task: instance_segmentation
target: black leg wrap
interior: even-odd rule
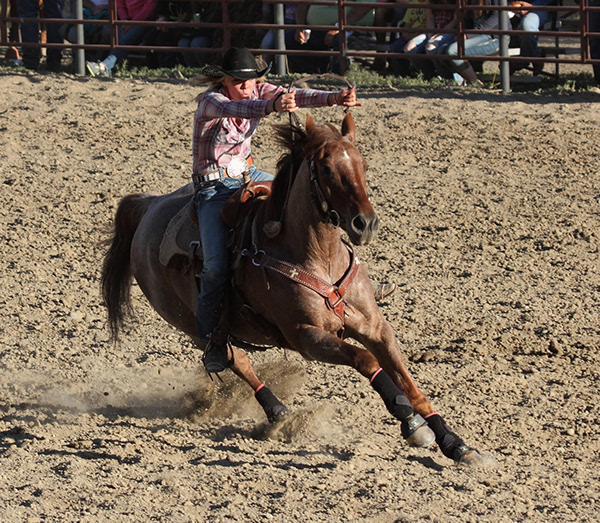
[[[406,420],[414,415],[414,410],[407,397],[401,391],[388,375],[384,371],[380,371],[374,378],[371,383],[375,391],[379,393],[385,404],[388,411],[395,417],[401,421]]]
[[[456,435],[448,426],[439,414],[435,414],[426,418],[429,426],[434,432],[436,436],[436,441],[442,452],[445,456],[459,463],[467,453],[474,450],[466,445],[461,438]]]
[[[289,413],[287,408],[277,399],[270,389],[264,386],[255,393],[255,397],[265,412],[270,423],[274,423],[281,420]]]

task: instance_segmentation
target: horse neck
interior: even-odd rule
[[[291,189],[284,216],[284,241],[297,259],[309,259],[322,260],[326,265],[332,261],[339,258],[339,252],[344,249],[341,240],[340,232],[329,224],[323,223],[311,198],[309,165],[303,161]]]

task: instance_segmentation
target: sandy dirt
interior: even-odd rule
[[[271,428],[246,386],[227,374],[223,383],[209,381],[191,341],[160,319],[134,287],[135,314],[118,347],[110,343],[99,291],[99,274],[103,251],[97,244],[124,194],[142,191],[165,193],[189,182],[194,88],[184,81],[95,79],[33,74],[0,75],[0,306],[0,520],[8,522],[205,521],[540,522],[597,521],[600,508],[599,346],[600,342],[600,173],[599,92],[543,96],[460,89],[428,92],[359,89],[363,107],[354,110],[359,148],[369,163],[368,183],[382,226],[374,244],[358,249],[374,281],[397,282],[399,290],[380,307],[395,329],[413,376],[451,426],[468,442],[497,463],[482,469],[460,468],[435,449],[412,449],[402,441],[399,426],[366,381],[350,369],[305,362],[295,354],[276,349],[250,355],[260,375],[294,413],[285,423]],[[281,151],[273,147],[271,123],[286,121],[276,114],[263,122],[254,142],[254,155],[261,168],[272,171]],[[330,108],[312,112],[317,121],[341,122],[342,110]]]

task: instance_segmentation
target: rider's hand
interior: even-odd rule
[[[347,107],[362,106],[362,104],[357,101],[355,90],[355,85],[351,89],[344,89],[335,94],[335,100],[337,105],[341,105]]]
[[[296,90],[294,89],[289,92],[285,92],[276,100],[275,105],[275,110],[279,112],[288,112],[292,113],[298,110],[295,99]]]

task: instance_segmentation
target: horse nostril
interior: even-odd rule
[[[362,214],[355,217],[352,222],[352,225],[355,231],[363,231],[366,227],[366,223],[367,223],[363,215]]]

